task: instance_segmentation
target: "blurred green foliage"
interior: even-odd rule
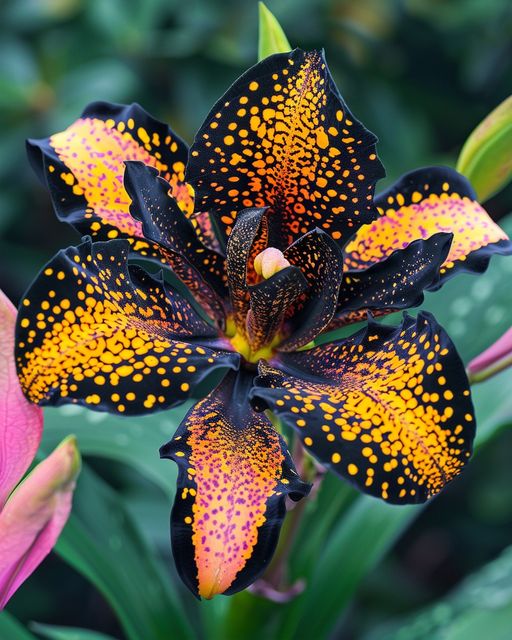
[[[157,620],[182,608],[176,619],[188,618],[196,628],[206,624],[209,638],[227,638],[224,619],[247,640],[266,629],[291,638],[303,627],[315,631],[315,620],[301,618],[320,609],[328,613],[319,636],[347,640],[364,637],[436,638],[450,626],[453,639],[463,636],[465,614],[474,608],[474,591],[465,587],[442,602],[444,594],[510,544],[512,531],[512,473],[509,461],[512,436],[505,431],[481,451],[464,476],[425,509],[405,535],[401,532],[414,516],[359,496],[332,476],[309,506],[292,558],[292,577],[312,576],[309,591],[285,609],[241,593],[231,610],[223,597],[198,607],[175,580],[168,541],[168,515],[175,471],[168,463],[159,464],[152,452],[168,438],[185,409],[122,425],[97,414],[64,410],[48,412],[45,447],[72,428],[83,434],[80,443],[91,468],[78,494],[73,521],[56,551],[81,572],[88,553],[97,590],[54,555],[13,599],[8,609],[21,620],[93,628],[118,638],[137,638],[137,614]],[[24,138],[46,136],[67,126],[91,100],[137,101],[189,141],[213,103],[238,75],[257,60],[258,9],[256,0],[3,0],[0,9],[0,287],[15,301],[45,261],[61,248],[77,241],[76,233],[54,219],[45,190],[37,182],[25,158]],[[390,179],[421,165],[454,162],[467,136],[484,117],[510,93],[512,8],[509,0],[273,0],[267,4],[283,26],[292,46],[325,48],[332,73],[352,110],[380,139],[379,150]],[[465,361],[494,340],[511,322],[510,262],[497,257],[485,277],[465,276],[451,282],[440,293],[427,296],[425,307],[435,312],[459,346]],[[475,389],[482,441],[510,424],[510,374]],[[491,570],[482,572],[483,582],[506,599],[499,602],[499,624],[511,624],[510,595]],[[498,220],[510,211],[511,187],[488,203],[489,212]],[[119,613],[135,593],[138,603],[123,631],[106,601]],[[0,632],[21,638],[35,638],[2,613]],[[74,631],[34,625],[33,631],[44,637],[71,638]],[[144,590],[144,581],[150,573],[157,593],[152,600]],[[487,609],[472,619],[484,625]],[[346,548],[350,540],[359,540],[358,549]],[[510,566],[509,555],[494,566]],[[383,554],[399,538],[391,553],[382,561]],[[289,610],[288,620],[275,614]],[[415,611],[423,610],[415,625]]]

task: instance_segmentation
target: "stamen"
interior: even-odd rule
[[[269,247],[257,255],[254,261],[254,268],[257,274],[262,276],[264,279],[268,279],[276,273],[291,265],[287,259],[286,259],[281,251],[273,247]]]

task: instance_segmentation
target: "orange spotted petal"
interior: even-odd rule
[[[461,471],[471,454],[475,423],[468,382],[463,365],[450,339],[430,314],[420,313],[416,319],[406,315],[401,325],[396,328],[370,321],[368,327],[347,339],[320,346],[304,352],[281,355],[271,364],[260,362],[260,374],[251,393],[254,405],[259,409],[268,408],[299,434],[305,447],[324,464],[365,492],[393,503],[420,503],[436,494]]]
[[[137,238],[131,243],[143,254],[151,254],[151,247],[143,242],[140,223],[132,218],[129,212],[130,201],[123,186],[124,160],[138,160],[156,168],[168,183],[170,191],[182,210],[190,216],[193,210],[193,190],[183,181],[188,150],[186,144],[165,124],[155,119],[137,104],[123,105],[96,101],[87,107],[80,118],[63,131],[45,139],[28,141],[29,160],[42,181],[48,184],[57,216],[77,228],[81,233],[102,239],[121,237]]]
[[[258,278],[254,265],[255,258],[266,248],[268,239],[267,228],[266,208],[250,208],[240,212],[234,228],[227,245],[227,273],[234,323],[239,333],[245,336],[247,315],[250,305],[249,283],[254,283]]]
[[[230,235],[239,211],[246,207],[269,207],[270,234],[269,245],[283,250],[300,236],[317,226],[329,233],[337,240],[349,238],[359,226],[374,219],[373,195],[375,182],[385,174],[375,152],[376,138],[354,118],[335,86],[322,53],[317,51],[307,52],[297,49],[289,53],[273,55],[256,65],[239,78],[213,108],[200,129],[192,146],[186,176],[196,193],[196,211],[208,210],[213,216],[224,239]]]
[[[124,180],[125,189],[131,201],[130,212],[134,219],[141,222],[144,237],[158,245],[165,260],[205,310],[222,325],[225,317],[223,301],[228,298],[225,269],[225,258],[202,243],[190,221],[180,209],[173,197],[169,195],[168,183],[160,177],[157,170],[140,162],[130,160],[126,165]]]
[[[238,368],[238,355],[215,349],[216,330],[200,317],[188,301],[159,278],[152,277],[139,266],[128,266],[129,243],[124,239],[93,243],[88,239],[81,245],[63,250],[44,267],[24,297],[17,318],[16,341],[16,365],[21,386],[28,399],[37,404],[79,403],[94,409],[129,414],[141,414],[174,406],[187,398],[194,386],[214,368]]]
[[[285,512],[285,497],[300,500],[311,488],[298,477],[285,444],[265,415],[254,412],[247,401],[252,376],[242,371],[238,373],[229,373],[220,385],[188,413],[172,440],[161,448],[161,456],[173,459],[179,466],[177,497],[172,511],[171,526],[173,553],[180,576],[194,595],[210,599],[217,594],[232,594],[245,588],[261,574],[272,558]]]
[[[440,267],[445,262],[454,235],[447,233],[437,233],[426,240],[415,240],[404,249],[396,250],[386,258],[364,270],[345,271],[339,294],[337,311],[326,330],[331,330],[366,319],[368,311],[375,317],[420,305],[424,299],[423,290],[437,287],[440,279]]]
[[[343,274],[343,255],[337,243],[327,234],[318,229],[315,229],[299,239],[284,252],[285,257],[291,264],[300,269],[307,282],[308,288],[307,292],[294,304],[287,321],[289,337],[279,345],[279,350],[292,351],[310,342],[328,325],[337,307],[340,286]]]
[[[460,271],[481,273],[486,269],[492,254],[512,254],[512,244],[505,233],[489,216],[476,200],[476,196],[468,180],[449,167],[430,167],[412,172],[404,176],[386,192],[379,195],[374,201],[381,216],[371,223],[360,228],[346,247],[346,266],[350,269],[363,269],[386,258],[395,250],[404,248],[417,239],[426,239],[438,232],[453,233],[454,238],[448,255],[440,268],[440,280],[428,289],[434,290],[440,287],[445,280]]]
[[[286,314],[290,307],[307,288],[308,284],[300,269],[294,266],[289,266],[274,274],[270,278],[250,287],[250,308],[247,318],[248,337],[252,351],[256,351],[269,344],[279,331]]]

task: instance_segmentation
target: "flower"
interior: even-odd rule
[[[286,496],[298,501],[311,487],[299,478],[284,440],[270,419],[275,414],[312,456],[363,491],[393,503],[418,503],[436,494],[461,471],[471,454],[475,423],[467,376],[453,343],[431,315],[405,316],[399,327],[379,324],[372,318],[420,304],[425,290],[435,290],[458,271],[484,271],[492,253],[512,253],[510,240],[479,205],[467,180],[446,166],[411,172],[374,200],[374,185],[385,174],[375,151],[376,138],[353,116],[335,87],[322,53],[297,50],[269,57],[245,73],[216,104],[201,127],[187,156],[187,146],[168,128],[139,107],[94,103],[66,130],[47,139],[28,142],[31,162],[50,190],[57,216],[90,236],[79,245],[60,252],[43,269],[25,296],[19,313],[16,354],[19,377],[28,399],[39,404],[77,403],[99,410],[131,415],[162,410],[183,402],[214,369],[220,371],[222,382],[191,409],[161,454],[179,465],[178,489],[172,515],[172,546],[179,573],[194,595],[232,594],[251,584],[270,562],[285,513]],[[348,338],[325,343],[331,329],[368,318],[366,327]],[[140,259],[170,267],[174,281],[141,268]]]
[[[12,595],[37,567],[52,549],[69,515],[75,478],[79,469],[80,460],[74,437],[67,438],[16,487],[34,458],[41,439],[43,423],[42,410],[26,401],[20,389],[16,375],[13,353],[16,310],[6,296],[0,290],[0,435],[0,610],[4,607]]]

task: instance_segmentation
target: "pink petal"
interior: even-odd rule
[[[75,481],[80,468],[80,457],[74,436],[69,436],[57,447],[50,456],[40,463],[12,493],[0,515],[0,611],[12,595],[49,553],[55,544],[66,522],[70,512]]]
[[[43,415],[41,409],[29,403],[25,398],[21,390],[16,373],[14,357],[14,332],[16,316],[16,309],[0,289],[0,508],[2,507],[9,494],[25,473],[34,457],[41,439],[43,424]]]
[[[469,373],[475,374],[497,363],[507,356],[512,355],[512,328],[509,328],[496,342],[470,362],[467,368]]]

